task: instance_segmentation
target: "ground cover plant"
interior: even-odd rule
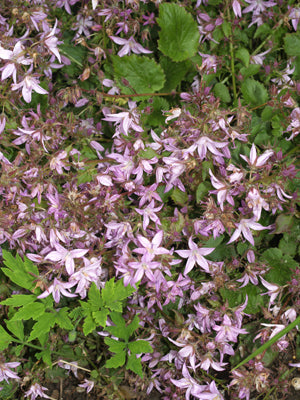
[[[83,398],[112,399],[142,399],[156,394],[160,399],[296,399],[299,388],[300,353],[299,348],[300,304],[298,162],[300,119],[300,38],[299,29],[300,9],[296,1],[227,0],[143,1],[127,0],[7,0],[0,5],[0,87],[1,105],[0,128],[0,240],[2,251],[0,270],[0,399],[52,398],[51,384],[67,377],[76,382]]]

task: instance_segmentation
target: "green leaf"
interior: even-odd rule
[[[224,21],[222,25],[222,30],[225,36],[228,38],[232,35],[232,31],[231,24],[229,22],[225,21]]]
[[[177,62],[185,60],[192,57],[196,53],[200,36],[196,21],[193,18],[185,9],[177,4],[172,3],[164,3],[159,5],[159,17],[157,21],[161,29],[159,36],[158,47],[161,52],[172,59],[172,60]]]
[[[83,332],[85,336],[86,336],[94,330],[96,329],[96,322],[95,324],[94,320],[91,315],[88,315],[85,319],[83,325]]]
[[[89,303],[91,307],[91,311],[95,311],[98,310],[101,304],[101,299],[100,292],[95,283],[93,281],[89,290],[88,295]]]
[[[9,332],[13,333],[18,339],[20,339],[22,342],[24,338],[24,325],[22,321],[21,320],[15,321],[9,320],[5,320],[7,328],[11,331]]]
[[[275,225],[276,228],[274,233],[278,234],[286,232],[290,232],[294,224],[294,217],[291,215],[285,215],[281,214],[276,218]]]
[[[139,325],[139,317],[136,315],[135,315],[132,321],[129,325],[126,326],[126,331],[128,335],[128,340],[131,335],[138,329]]]
[[[124,365],[125,364],[126,356],[126,352],[124,351],[114,355],[108,360],[106,361],[105,366],[105,367],[110,368],[117,368]]]
[[[103,327],[107,326],[106,325],[107,317],[109,313],[109,310],[104,308],[98,311],[92,312],[92,315],[96,323],[97,324]]]
[[[141,362],[140,358],[137,358],[135,354],[129,354],[126,366],[127,371],[128,369],[132,371],[138,375],[142,378],[143,378],[143,374]]]
[[[36,296],[32,295],[12,295],[12,297],[5,300],[0,303],[2,305],[10,305],[16,307],[24,306],[27,304],[33,303],[36,300]]]
[[[160,157],[152,148],[148,147],[146,149],[139,152],[139,156],[143,159],[151,159],[155,157]],[[161,109],[160,112],[161,114]]]
[[[106,283],[104,288],[102,289],[101,296],[104,302],[105,306],[109,306],[110,303],[115,300],[115,287],[114,278],[113,278],[106,282]]]
[[[10,278],[10,280],[19,286],[29,290],[33,290],[35,286],[35,282],[34,282],[36,278],[39,274],[38,270],[31,261],[24,257],[24,263],[21,258],[18,254],[14,258],[11,253],[3,249],[2,253],[3,255],[4,263],[7,268],[2,268],[3,273]],[[36,276],[33,276],[28,273],[30,271]]]
[[[56,312],[56,317],[55,321],[60,328],[68,330],[72,330],[74,327],[68,315],[68,310],[70,310],[66,307],[60,309],[57,314]]]
[[[0,351],[2,351],[6,349],[13,340],[13,337],[8,334],[0,324]]]
[[[243,48],[240,48],[236,51],[235,56],[235,57],[241,60],[245,66],[245,67],[249,67],[250,55],[247,49]]]
[[[183,206],[187,205],[188,197],[187,193],[182,191],[176,187],[176,188],[173,189],[171,196],[172,199],[175,203],[180,205]]]
[[[295,33],[291,34],[287,34],[284,39],[284,50],[288,56],[294,57],[295,56],[300,56],[300,37],[298,33]]]
[[[216,97],[220,98],[221,101],[225,103],[229,103],[231,101],[231,97],[228,89],[226,85],[222,83],[216,83],[214,86],[213,91]]]
[[[31,319],[31,318],[35,320],[39,318],[45,311],[45,307],[44,304],[38,302],[34,302],[36,303],[28,304],[18,310],[11,319],[11,321],[22,320],[27,320]]]
[[[298,240],[298,244],[297,241],[294,239],[296,238],[285,234],[279,243],[279,249],[285,254],[293,257],[294,256],[297,254],[297,249],[299,241],[299,237]]]
[[[125,342],[121,342],[111,338],[105,337],[104,339],[105,345],[106,343],[109,347],[109,351],[116,353],[120,353],[120,352],[124,351],[125,346],[126,348],[126,344]]]
[[[165,74],[166,80],[165,84],[162,90],[164,92],[171,92],[172,90],[176,90],[177,87],[181,82],[187,73],[190,66],[190,61],[174,62],[169,58],[164,56],[160,56],[160,64],[163,69]],[[166,110],[170,108],[164,108],[160,108]]]
[[[166,117],[162,114],[162,110],[169,110],[170,108],[168,101],[165,99],[157,96],[153,98],[153,103],[152,101],[151,108],[152,112],[147,117],[147,124],[151,125],[153,127],[161,125],[163,125]],[[160,156],[152,149],[148,147],[148,148],[140,152],[141,157],[148,159],[152,158],[156,156],[156,157],[160,158]],[[167,89],[161,89],[164,91]],[[145,157],[143,153],[147,155]]]
[[[39,317],[38,321],[34,325],[28,340],[30,341],[36,339],[34,338],[39,338],[45,336],[55,324],[55,321],[56,317],[54,313],[45,313]]]
[[[291,257],[287,255],[283,255],[281,250],[277,248],[270,248],[263,253],[261,257],[263,261],[267,262],[272,268],[270,270],[264,277],[267,281],[280,285],[284,285],[291,279],[292,269],[298,265],[296,261]]]
[[[136,340],[138,341],[128,343],[128,347],[131,352],[136,354],[147,353],[152,353],[153,351],[153,349],[149,342],[148,342],[144,340]]]
[[[264,38],[270,33],[271,29],[269,25],[267,24],[262,24],[257,28],[255,33],[254,35],[254,39],[255,39],[259,37],[261,38],[259,39],[263,39]]]
[[[256,64],[251,64],[247,67],[242,67],[240,70],[240,72],[244,79],[248,78],[248,77],[256,75],[259,71],[261,67],[260,65]]]
[[[50,349],[51,348],[48,348],[36,354],[37,359],[42,359],[47,365],[51,367],[52,365],[51,355],[52,353]]]
[[[122,88],[122,90],[125,94],[138,93],[152,93],[158,91],[163,88],[165,81],[165,76],[161,67],[154,60],[143,56],[132,55],[121,57],[116,56],[112,57],[113,65],[115,74],[115,78],[119,83]],[[121,79],[126,79],[129,83],[130,86],[125,86]]]
[[[272,107],[268,105],[263,109],[263,111],[261,115],[262,120],[266,122],[266,121],[270,121],[274,115],[274,112],[276,112],[273,107]]]
[[[249,78],[244,82],[242,83],[241,88],[241,89],[243,96],[247,103],[256,104],[254,105],[259,105],[267,102],[268,98],[268,94],[267,91],[263,85],[259,82],[253,79]]]

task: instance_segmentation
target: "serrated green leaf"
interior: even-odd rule
[[[24,266],[26,271],[33,274],[33,280],[34,278],[39,276],[39,271],[36,265],[29,259],[25,256],[24,257],[24,262],[23,260]]]
[[[125,347],[127,346],[125,342],[118,341],[114,339],[106,337],[104,339],[105,345],[106,343],[109,347],[109,351],[116,353],[118,353],[124,351]]]
[[[159,5],[159,17],[157,21],[161,29],[159,36],[158,47],[161,52],[172,59],[172,60],[177,62],[185,60],[192,57],[196,53],[200,36],[196,21],[193,18],[185,9],[177,4],[172,3],[164,3]]]
[[[236,58],[241,60],[245,66],[245,67],[249,67],[250,55],[247,49],[243,48],[240,48],[236,51],[235,56]]]
[[[139,317],[136,315],[135,315],[131,323],[126,326],[126,330],[128,337],[127,341],[131,335],[138,329],[139,325]]]
[[[105,367],[110,368],[117,368],[124,365],[125,364],[126,356],[126,352],[124,351],[114,355],[108,360],[106,361],[105,366]]]
[[[0,351],[2,351],[6,349],[13,340],[13,337],[7,333],[1,325],[0,326]]]
[[[290,34],[287,34],[284,38],[284,50],[288,56],[294,57],[295,56],[300,56],[300,37],[298,33],[294,33]]]
[[[50,367],[52,366],[51,353],[52,353],[49,347],[41,352],[37,353],[36,354],[37,359],[41,359]]]
[[[225,103],[229,103],[231,101],[231,97],[228,89],[226,85],[222,83],[216,83],[213,89],[213,91],[216,97],[220,98],[221,101]]]
[[[31,319],[31,318],[35,320],[39,318],[45,311],[45,309],[44,304],[43,304],[39,302],[34,302],[36,303],[28,304],[18,310],[11,319],[11,321],[22,320],[27,320]]]
[[[109,310],[105,308],[102,309],[94,312],[93,311],[92,315],[97,325],[99,325],[103,327],[107,326],[106,325],[107,318],[109,313]]]
[[[89,301],[88,301],[91,307],[91,311],[95,311],[98,310],[101,304],[101,297],[100,292],[95,283],[93,281],[92,283],[88,293],[88,297]]]
[[[23,341],[24,337],[24,325],[22,321],[18,320],[19,321],[6,320],[6,325],[10,332],[14,334],[16,337],[22,341]]]
[[[108,306],[113,301],[115,301],[115,285],[114,278],[111,279],[105,283],[105,287],[102,289],[101,296],[103,300],[105,305]]]
[[[242,83],[241,88],[242,93],[245,100],[248,103],[259,105],[267,102],[268,98],[268,93],[264,86],[259,82],[253,79],[249,78]]]
[[[94,330],[96,329],[96,324],[94,320],[91,315],[88,315],[85,319],[83,325],[83,332],[85,336],[86,336]]]
[[[36,299],[36,296],[32,295],[12,295],[12,297],[0,302],[1,305],[10,305],[16,307],[24,306],[27,304],[33,303]]]
[[[130,342],[128,343],[128,347],[131,352],[136,354],[147,353],[152,353],[153,351],[153,349],[149,342],[148,342],[144,340],[136,340],[138,341]]]
[[[71,320],[68,315],[68,307],[67,309],[66,307],[61,309],[56,313],[56,317],[55,321],[60,328],[68,330],[72,330],[74,327],[74,326],[71,321]]]
[[[28,340],[30,341],[36,338],[41,338],[39,337],[43,336],[49,332],[51,328],[55,325],[55,317],[56,317],[54,313],[44,313],[44,314],[40,316],[38,320],[34,325]]]
[[[177,204],[182,205],[180,206],[184,206],[186,205],[188,200],[188,196],[186,192],[182,192],[181,190],[176,187],[176,188],[173,189],[171,196],[172,200]]]
[[[141,362],[140,358],[137,358],[135,354],[130,354],[128,357],[128,359],[126,365],[126,369],[132,371],[138,375],[142,378],[143,378],[143,374]]]
[[[154,61],[154,60],[144,56],[131,55],[129,56],[120,57],[116,56],[112,57],[115,76],[115,80],[118,81],[123,93],[128,94],[135,92],[138,93],[152,93],[158,91],[163,88],[165,81],[165,76],[161,66]],[[122,79],[126,79],[129,83],[130,87],[126,86],[122,83]]]
[[[33,290],[35,286],[34,279],[35,281],[35,276],[30,275],[27,271],[33,271],[37,272],[36,276],[38,276],[38,270],[31,265],[28,264],[33,263],[28,259],[24,262],[18,254],[14,258],[11,253],[3,249],[2,254],[3,254],[4,264],[7,268],[2,268],[3,273],[10,278],[10,280],[19,286],[24,288],[28,290]]]

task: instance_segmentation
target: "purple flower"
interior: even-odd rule
[[[217,149],[221,149],[227,146],[229,144],[226,142],[222,143],[220,142],[216,142],[205,136],[202,136],[197,140],[195,144],[192,145],[189,149],[189,151],[194,151],[196,148],[199,156],[202,161],[206,156],[208,150],[215,156],[224,157],[224,154]]]
[[[300,8],[293,8],[290,10],[289,17],[292,21],[292,24],[295,31],[297,31],[297,27],[300,19]]]
[[[74,294],[73,294],[66,290],[76,285],[76,281],[74,282],[63,282],[55,278],[54,279],[53,284],[44,292],[40,295],[39,294],[38,298],[44,298],[48,296],[52,293],[54,301],[59,304],[61,294],[67,297],[75,297],[78,295]]]
[[[162,241],[163,237],[163,232],[161,229],[160,231],[156,233],[151,242],[146,238],[140,235],[137,236],[137,237],[139,241],[142,245],[144,247],[134,249],[133,251],[137,253],[145,255],[146,254],[150,256],[152,260],[153,259],[155,255],[166,254],[170,254],[169,250],[166,249],[162,247],[159,247]]]
[[[34,91],[40,94],[48,94],[48,91],[47,91],[40,86],[39,85],[37,79],[30,75],[27,75],[20,83],[16,84],[12,84],[11,88],[12,88],[13,91],[22,88],[22,94],[25,101],[25,102],[30,103],[31,101],[32,91]]]
[[[45,36],[44,41],[45,45],[48,47],[49,51],[55,55],[61,64],[61,59],[57,46],[58,39],[54,36],[56,30],[57,24],[57,19],[52,30]]]
[[[128,39],[120,38],[116,36],[110,36],[110,39],[114,41],[115,43],[119,45],[123,45],[122,49],[118,52],[118,56],[121,57],[128,55],[132,52],[136,54],[140,54],[143,53],[148,54],[153,52],[142,47],[140,44],[136,42],[132,36]]]
[[[233,0],[232,5],[232,6],[235,16],[240,18],[242,17],[241,8],[240,4],[238,0]]]
[[[65,264],[66,269],[69,275],[73,275],[75,267],[74,259],[77,258],[82,258],[88,251],[89,250],[81,249],[76,249],[69,251],[64,248],[64,247],[57,243],[58,244],[55,244],[56,251],[53,251],[48,254],[45,258],[46,260],[50,260],[56,262],[61,261],[59,262],[64,262]]]
[[[43,398],[45,398],[49,399],[51,398],[42,391],[47,390],[48,390],[47,388],[42,386],[37,383],[36,383],[32,385],[31,385],[29,390],[26,392],[25,393],[25,397],[27,397],[31,396],[30,400],[34,400],[39,396]]]
[[[197,395],[200,393],[207,387],[203,385],[199,385],[196,381],[196,380],[191,377],[187,368],[185,364],[184,363],[182,370],[182,374],[183,378],[179,380],[171,379],[171,382],[176,386],[183,389],[187,389],[185,397],[186,400],[190,400],[191,395],[200,399],[202,398]]]
[[[7,50],[3,48],[0,45],[0,58],[4,60],[11,60],[11,62],[8,62],[2,69],[2,73],[1,80],[3,80],[7,78],[12,75],[14,83],[17,81],[16,76],[17,69],[16,68],[15,63],[25,65],[31,65],[33,61],[32,59],[26,58],[25,59],[24,54],[25,48],[20,41],[18,41],[15,45],[13,50]]]
[[[250,5],[243,10],[243,14],[244,13],[252,12],[254,16],[257,16],[265,12],[266,8],[276,6],[277,4],[276,2],[259,0],[244,0]]]
[[[16,368],[22,363],[18,362],[7,362],[9,363],[0,364],[0,382],[4,380],[8,383],[8,379],[20,379],[17,374],[10,369],[11,368]]]
[[[227,187],[227,185],[216,178],[210,169],[209,168],[209,173],[211,177],[211,182],[213,186],[213,187],[217,189],[217,199],[221,209],[223,211],[224,204],[225,200],[229,203],[234,206],[234,202],[233,198],[230,193],[230,188]]]
[[[153,274],[153,270],[160,268],[161,264],[157,262],[152,261],[153,257],[152,256],[148,254],[144,254],[139,262],[129,262],[128,265],[132,268],[136,270],[133,280],[134,280],[134,284],[141,280],[144,276],[145,275],[148,279],[149,281],[154,282],[156,281],[155,277]]]
[[[269,283],[261,277],[260,278],[262,283],[268,290],[269,291],[260,295],[264,295],[266,294],[270,295],[270,305],[274,303],[274,301],[279,293],[280,293],[281,289],[282,288],[278,285]]]
[[[226,313],[223,318],[223,325],[219,326],[216,325],[212,328],[219,333],[216,336],[215,341],[218,342],[230,341],[237,342],[237,336],[240,334],[244,334],[248,333],[245,329],[241,328],[239,328],[233,325],[232,322]]]
[[[261,214],[262,208],[263,208],[268,211],[269,209],[269,205],[263,197],[262,197],[257,189],[253,187],[249,191],[246,198],[246,202],[249,208],[253,210],[254,219],[255,221],[259,221]]]
[[[250,155],[250,159],[247,159],[249,158],[245,156],[240,154],[240,155],[250,166],[259,167],[263,166],[266,162],[274,153],[274,151],[272,150],[268,150],[264,152],[261,156],[257,157],[257,153],[256,148],[254,144],[253,143],[251,148]]]
[[[79,384],[78,386],[86,389],[87,393],[88,393],[92,390],[94,386],[94,382],[90,380],[85,379],[83,384]]]
[[[154,208],[154,200],[151,201],[151,202],[146,208],[142,209],[135,209],[136,212],[143,216],[143,229],[146,230],[151,220],[157,225],[157,224],[161,225],[161,223],[158,217],[155,213],[161,210],[163,206],[164,205]]]
[[[229,244],[237,240],[241,234],[254,246],[254,239],[250,230],[250,228],[254,230],[259,230],[270,229],[270,226],[265,227],[251,219],[242,219],[237,225],[236,223],[237,228],[231,237],[227,244]]]
[[[205,272],[209,272],[209,265],[207,261],[203,256],[209,254],[215,250],[215,248],[198,248],[196,244],[193,242],[191,237],[190,236],[188,243],[190,250],[178,250],[176,251],[180,256],[184,258],[188,258],[186,266],[184,271],[184,275],[187,275],[193,268],[196,262],[200,267],[202,267],[203,268]]]

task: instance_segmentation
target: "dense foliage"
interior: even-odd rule
[[[2,108],[0,119],[0,188],[1,210],[0,241],[2,249],[0,296],[0,399],[51,398],[46,384],[73,371],[82,389],[99,399],[142,398],[157,390],[163,399],[288,399],[298,387],[297,369],[300,365],[298,329],[300,325],[299,213],[297,154],[299,149],[300,115],[300,9],[293,0],[196,0],[173,1],[147,0],[7,0],[0,5],[0,92]]]

